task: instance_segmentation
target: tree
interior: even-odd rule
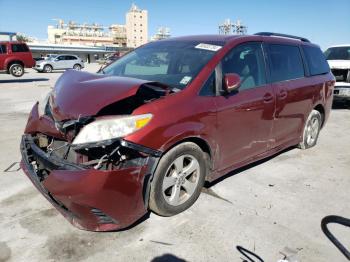
[[[29,39],[27,39],[29,38],[24,35],[20,34],[19,34],[16,36],[17,40],[17,41],[24,42],[28,42]]]

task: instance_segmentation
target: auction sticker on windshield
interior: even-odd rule
[[[184,76],[180,82],[180,84],[181,84],[185,85],[189,83],[188,82],[193,78],[190,76]]]
[[[200,49],[212,51],[216,52],[217,51],[221,49],[223,47],[221,46],[208,44],[202,43],[201,43],[196,46],[195,47],[195,48]]]

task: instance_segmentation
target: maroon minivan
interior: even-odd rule
[[[261,33],[251,36],[206,35],[175,38],[152,42],[132,51],[96,74],[69,70],[61,76],[45,102],[34,104],[21,143],[22,160],[21,167],[37,188],[73,225],[86,230],[103,231],[125,228],[140,219],[150,210],[162,216],[170,216],[182,212],[195,202],[205,181],[212,181],[244,165],[272,155],[288,147],[295,146],[305,149],[315,145],[321,128],[325,124],[330,112],[335,81],[324,56],[319,47],[300,37],[269,33]]]

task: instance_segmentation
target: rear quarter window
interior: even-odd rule
[[[302,46],[303,51],[305,55],[306,60],[310,73],[311,76],[318,75],[328,73],[330,70],[329,66],[326,60],[326,58],[322,51],[317,47],[306,46]]]
[[[299,47],[298,46],[278,44],[270,44],[268,49],[271,73],[271,78],[272,82],[277,82],[296,79],[301,78],[305,76],[303,62]]]
[[[1,44],[3,45],[0,45],[0,54],[6,54],[7,52],[7,46],[5,44]]]
[[[29,51],[28,47],[24,44],[12,44],[12,52],[16,53],[17,52],[27,52]]]

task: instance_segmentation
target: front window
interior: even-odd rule
[[[265,67],[262,48],[262,44],[259,42],[248,42],[235,47],[223,58],[222,63],[222,68],[223,74],[231,73],[235,73],[239,75],[241,80],[240,89],[238,90],[242,91],[247,89],[251,89],[256,87],[265,85],[266,83]]]
[[[158,41],[146,45],[131,52],[118,60],[114,63],[104,68],[103,73],[109,75],[130,77],[163,83],[173,88],[183,89],[197,76],[200,71],[223,45],[223,42],[212,42],[184,41]]]
[[[328,61],[329,60],[350,60],[350,46],[346,47],[336,47],[330,48],[325,51],[325,55]]]

